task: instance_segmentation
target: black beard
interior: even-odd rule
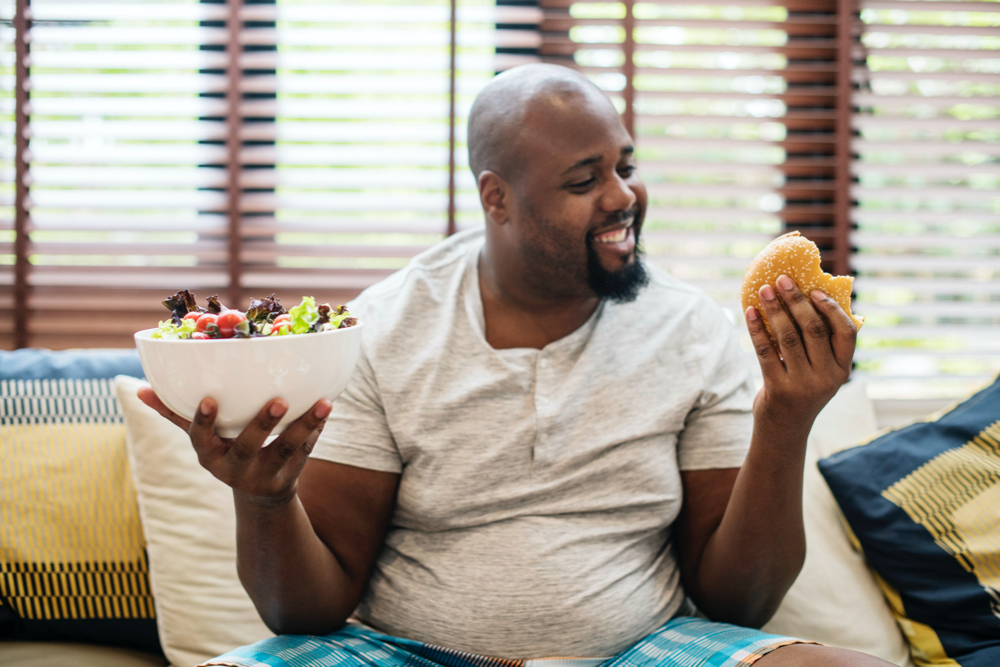
[[[597,296],[619,303],[628,303],[634,301],[649,281],[648,273],[640,258],[643,253],[639,243],[638,230],[635,229],[636,238],[635,240],[634,261],[615,271],[609,271],[603,267],[594,247],[594,241],[588,236],[586,240],[587,250],[587,280],[589,286]]]

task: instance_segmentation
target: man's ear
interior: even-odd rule
[[[481,203],[487,220],[498,225],[506,224],[508,220],[508,209],[510,205],[509,194],[509,185],[496,173],[485,169],[478,177],[478,185]]]

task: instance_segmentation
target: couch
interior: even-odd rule
[[[236,579],[232,507],[228,490],[198,467],[184,435],[133,398],[142,374],[134,350],[84,350],[59,352],[24,350],[0,353],[0,442],[5,453],[0,490],[0,517],[35,513],[32,524],[51,522],[52,530],[81,529],[89,520],[115,536],[118,552],[84,553],[81,539],[67,541],[68,548],[47,551],[30,543],[33,538],[0,523],[0,665],[190,666],[230,647],[269,635]],[[801,574],[765,630],[864,651],[901,665],[911,665],[907,642],[863,557],[853,548],[835,500],[817,469],[816,461],[865,439],[876,431],[875,414],[862,383],[847,383],[817,420],[808,444],[804,501],[808,554]],[[104,600],[105,610],[85,609],[71,581],[89,566],[110,582],[97,595],[124,596],[125,602]],[[69,508],[48,507],[95,468],[103,474],[90,497],[78,489]],[[51,579],[52,591],[35,581],[38,590],[25,592],[26,567]],[[60,473],[72,481],[57,482],[59,463],[73,459]],[[23,563],[48,557],[59,563]],[[31,595],[47,595],[43,606]],[[97,539],[97,550],[106,547],[106,540]],[[125,564],[110,566],[105,561],[116,559]],[[108,576],[126,582],[118,586]]]

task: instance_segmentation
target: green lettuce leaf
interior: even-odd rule
[[[171,321],[161,321],[157,330],[151,334],[151,338],[169,340],[174,340],[189,339],[196,330],[196,322],[191,319],[182,319],[179,325],[175,324]]]
[[[310,332],[321,317],[314,298],[310,296],[305,296],[300,304],[292,308],[288,311],[290,318],[291,328],[292,334],[301,334]]]

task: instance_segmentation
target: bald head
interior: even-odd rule
[[[618,114],[605,94],[584,76],[569,68],[546,64],[531,64],[510,69],[494,78],[478,95],[471,111],[468,126],[468,143],[470,167],[476,179],[485,170],[493,171],[509,182],[516,181],[523,168],[525,154],[520,141],[525,130],[530,128],[535,119],[556,120],[574,110],[585,109],[618,122]]]

